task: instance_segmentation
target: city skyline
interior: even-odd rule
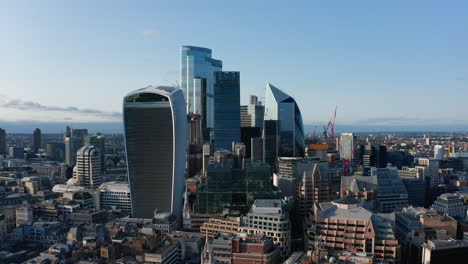
[[[264,87],[267,82],[274,83],[296,98],[302,110],[305,125],[326,124],[335,106],[338,105],[337,128],[342,125],[383,127],[410,127],[420,130],[437,126],[444,127],[446,131],[465,130],[468,125],[464,119],[467,110],[459,109],[467,95],[466,82],[466,38],[463,33],[468,22],[463,12],[465,5],[453,6],[421,3],[343,3],[304,4],[301,9],[280,4],[262,5],[258,3],[240,3],[228,13],[230,6],[211,7],[209,1],[200,6],[186,2],[187,9],[176,13],[178,5],[170,3],[143,3],[129,7],[121,2],[111,5],[107,2],[95,3],[85,2],[66,4],[53,1],[3,3],[0,27],[5,28],[0,53],[5,60],[0,68],[5,75],[0,81],[0,121],[11,125],[34,121],[51,124],[102,123],[121,122],[120,98],[133,88],[179,82],[180,49],[182,45],[194,45],[213,49],[213,57],[225,61],[224,70],[237,70],[242,72],[241,87],[241,104],[247,103],[248,95],[255,94],[264,102]],[[185,10],[199,10],[205,6],[211,13],[210,18],[193,20],[195,15]],[[197,27],[211,29],[206,32],[192,33]],[[137,17],[121,10],[127,8],[141,15]],[[176,21],[181,17],[194,22],[189,24]],[[167,23],[167,15],[175,16],[174,23]],[[216,26],[210,24],[209,19],[222,22]],[[264,14],[268,20],[257,18],[257,13]],[[276,18],[281,15],[287,18],[288,23]],[[159,10],[157,17],[147,10]],[[241,14],[244,19],[238,19],[234,13]],[[116,13],[126,18],[118,20]],[[80,42],[81,35],[88,40]]]
[[[109,0],[93,1],[23,0],[0,3],[0,105],[0,263],[247,264],[294,264],[345,263],[426,264],[463,263],[468,253],[468,121],[466,117],[468,54],[466,3],[452,5],[433,1],[293,1],[136,1]]]

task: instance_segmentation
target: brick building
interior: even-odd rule
[[[202,263],[215,263],[222,262],[220,263],[243,264],[253,263],[264,264],[275,264],[280,263],[280,250],[278,246],[274,244],[272,238],[261,235],[229,234],[219,234],[218,236],[207,243],[202,255]]]
[[[239,231],[240,221],[239,219],[234,220],[224,219],[210,218],[207,222],[203,223],[201,227],[200,226],[200,231],[202,234],[206,234],[208,237],[213,238],[219,233],[217,232],[230,233],[236,233]]]
[[[391,219],[393,214],[376,214],[366,207],[359,201],[350,196],[347,196],[332,202],[321,203],[317,206],[315,214],[315,225],[311,228],[315,234],[315,239],[320,245],[340,251],[352,251],[370,253],[374,255],[376,260],[391,263],[396,263],[398,259],[399,249],[399,241],[395,238]]]

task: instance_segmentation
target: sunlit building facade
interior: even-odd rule
[[[264,129],[263,133],[264,147],[264,162],[269,163],[273,168],[275,165],[277,157],[304,157],[304,131],[302,118],[300,110],[296,102],[293,98],[274,86],[268,83],[267,86],[264,117]]]
[[[206,119],[208,128],[213,128],[214,122],[214,115],[213,111],[214,105],[214,101],[213,97],[214,91],[214,71],[222,71],[222,61],[211,58],[212,54],[211,49],[201,47],[189,46],[184,45],[181,49],[181,80],[180,84],[187,104],[187,113],[191,114],[193,113],[201,115],[203,111],[202,106],[204,100],[206,100],[206,108],[207,115]],[[194,79],[197,77],[206,79],[206,98],[203,98],[202,86]]]

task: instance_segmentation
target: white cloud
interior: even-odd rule
[[[115,112],[107,112],[95,109],[88,109],[71,106],[64,107],[56,106],[47,106],[36,102],[19,100],[20,99],[14,99],[10,100],[4,97],[0,99],[0,120],[5,121],[29,121],[52,122],[74,121],[75,122],[120,122],[122,118],[121,113]]]
[[[162,34],[159,31],[151,29],[145,29],[143,32],[144,36],[153,37],[158,37]]]

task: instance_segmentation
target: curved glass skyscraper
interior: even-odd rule
[[[186,156],[187,125],[186,106],[182,90],[173,87],[161,86],[151,86],[134,91],[124,97],[123,106],[125,137],[127,156],[128,176],[132,201],[132,211],[133,217],[142,218],[151,218],[155,209],[167,212],[172,212],[181,220],[182,208],[182,201],[184,185]]]
[[[276,167],[276,157],[304,157],[304,134],[303,123],[301,113],[297,104],[293,98],[276,87],[268,83],[267,87],[265,103],[263,141],[264,139],[264,162],[269,163],[273,168]]]
[[[213,128],[214,124],[214,103],[213,99],[214,89],[214,71],[222,71],[222,61],[211,58],[212,54],[211,50],[207,48],[191,46],[182,46],[181,51],[181,88],[185,97],[187,105],[187,113],[202,115],[205,111],[207,116],[202,116],[203,119],[206,119],[206,124],[208,128]],[[206,110],[202,109],[204,100],[202,88],[194,79],[196,78],[202,78],[206,79]]]

